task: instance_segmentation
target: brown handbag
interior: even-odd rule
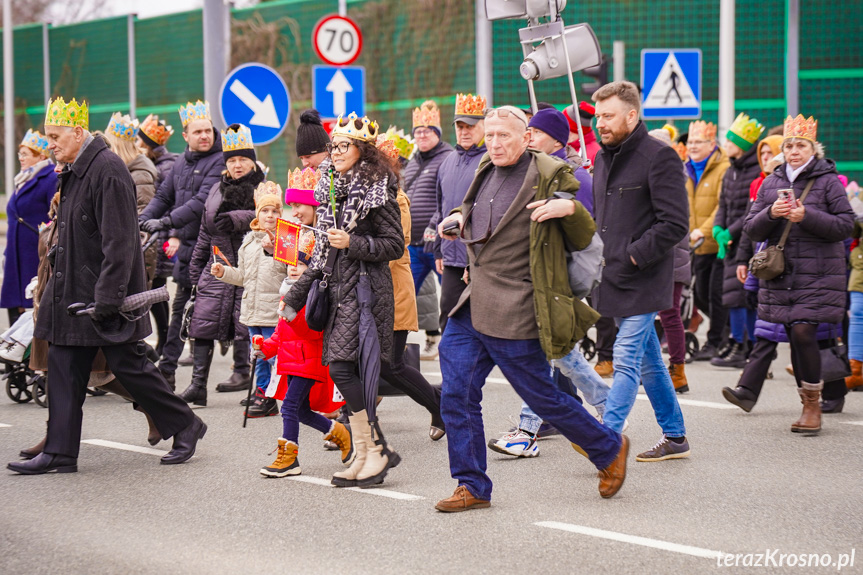
[[[749,266],[749,272],[755,277],[760,280],[771,280],[781,275],[785,270],[784,247],[791,229],[793,222],[788,221],[778,244],[773,246],[769,246],[759,251],[750,259]],[[811,189],[814,183],[814,179],[810,179],[799,199],[801,205]]]

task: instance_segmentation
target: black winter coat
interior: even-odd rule
[[[223,282],[212,276],[210,269],[214,262],[213,247],[218,247],[233,268],[238,265],[238,251],[245,235],[250,231],[249,224],[255,217],[253,196],[255,187],[265,178],[257,167],[254,171],[236,181],[223,174],[221,182],[213,187],[205,204],[198,238],[189,266],[190,281],[197,287],[196,301],[189,329],[189,337],[221,341],[249,339],[247,328],[239,322],[243,288]],[[216,228],[215,219],[224,217],[230,219],[233,231],[226,233]],[[225,264],[217,256],[216,261]]]
[[[89,316],[70,317],[66,308],[73,303],[101,303],[119,306],[125,297],[146,290],[147,284],[136,218],[137,214],[135,185],[125,163],[115,154],[110,151],[102,138],[96,136],[78,156],[74,163],[59,175],[61,197],[55,224],[57,228],[57,248],[53,272],[42,295],[34,336],[55,345],[92,347],[137,341],[152,333],[148,313],[135,322],[135,327],[126,342],[108,342],[98,334]]]
[[[214,144],[208,152],[192,152],[188,147],[180,158],[175,161],[168,178],[164,180],[153,199],[139,218],[139,223],[154,218],[160,218],[170,225],[169,236],[179,238],[181,242],[173,272],[173,278],[181,286],[191,288],[193,284],[189,277],[189,264],[198,236],[204,204],[210,191],[221,180],[221,174],[225,167],[221,141],[218,131],[214,129],[215,135]]]
[[[771,281],[759,280],[758,317],[771,323],[790,324],[796,321],[808,321],[822,323],[838,323],[844,318],[846,309],[846,258],[843,240],[851,236],[855,217],[832,160],[823,159],[813,161],[796,179],[793,186],[787,177],[784,163],[765,179],[744,225],[745,233],[755,242],[768,241],[770,246],[778,244],[788,219],[772,219],[769,210],[778,197],[777,189],[793,187],[796,197],[800,198],[808,180],[815,178],[815,182],[804,202],[806,210],[802,221],[793,225],[784,249],[786,272]]]
[[[439,169],[445,158],[449,156],[454,150],[450,144],[442,141],[434,148],[426,153],[418,152],[411,160],[404,169],[403,180],[404,190],[410,201],[411,227],[410,245],[417,246],[423,246],[423,235],[430,222],[437,211],[437,181]]]
[[[160,188],[162,182],[170,176],[174,164],[180,155],[170,152],[163,146],[153,149],[153,154],[157,157],[153,161],[159,173],[156,183],[156,191]],[[155,243],[158,255],[155,273],[155,277],[162,278],[167,278],[173,273],[174,263],[168,259],[164,252],[163,247],[164,243],[169,239],[168,230],[158,232],[159,238]]]
[[[606,264],[601,283],[593,293],[595,309],[605,317],[625,317],[671,309],[673,296],[674,247],[688,234],[689,218],[688,200],[680,158],[672,148],[649,136],[644,124],[640,121],[633,132],[620,146],[615,155],[605,144],[595,158],[593,190],[597,230],[604,243],[604,257]],[[631,256],[638,265],[632,265]]]
[[[748,241],[743,232],[744,221],[749,212],[750,204],[750,185],[760,174],[760,166],[757,154],[757,146],[753,146],[739,158],[730,160],[730,165],[724,175],[718,209],[714,221],[714,226],[719,226],[731,233],[732,243],[727,249],[724,260],[722,304],[727,308],[740,308],[747,307],[747,299],[743,284],[737,279],[736,270],[738,265],[737,258],[738,248],[742,241]]]
[[[359,307],[356,296],[356,288],[360,274],[360,260],[365,262],[375,300],[372,307],[381,348],[381,361],[391,363],[394,319],[394,296],[389,261],[399,259],[404,253],[404,238],[399,207],[396,197],[398,185],[390,185],[389,199],[383,206],[370,210],[366,218],[357,221],[357,226],[350,234],[349,248],[340,251],[334,271],[329,281],[330,309],[327,325],[324,331],[323,361],[326,365],[335,361],[358,361],[359,331]],[[282,299],[288,306],[298,311],[305,306],[309,289],[314,280],[322,277],[321,271],[308,268]]]

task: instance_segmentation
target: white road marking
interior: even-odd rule
[[[487,377],[486,382],[501,384],[507,384],[509,383],[507,379],[503,378]],[[442,378],[442,374],[439,372],[421,372],[425,376],[430,376],[440,378]]]
[[[678,404],[699,407],[705,407],[717,409],[728,409],[732,410],[739,409],[738,407],[731,404],[697,400],[678,398]],[[642,400],[649,400],[646,394],[640,393],[635,397]]]
[[[361,493],[381,496],[399,500],[421,500],[425,497],[379,488],[362,489],[358,487],[344,488],[344,490],[357,492]],[[329,480],[309,476],[299,475],[297,476],[289,476],[286,478],[296,481],[318,485],[330,488],[335,488]]]
[[[853,425],[863,426],[863,421],[858,421],[854,422],[841,422],[843,423]]]
[[[726,556],[723,552],[642,537],[571,524],[553,521],[535,522],[535,525],[595,537],[668,551],[705,558],[714,559]]]
[[[11,427],[11,425],[7,424],[0,423],[0,428],[4,428]]]
[[[86,444],[117,449],[151,455],[162,456],[166,455],[169,452],[150,448],[104,440],[98,439],[92,439],[88,440],[82,440],[81,443]]]

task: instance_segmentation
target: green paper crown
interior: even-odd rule
[[[74,98],[69,102],[65,102],[62,96],[48,102],[44,126],[53,126],[80,127],[87,131],[89,124],[89,111],[87,103],[83,101],[79,104]]]

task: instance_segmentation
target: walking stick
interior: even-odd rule
[[[243,428],[246,428],[248,417],[249,405],[251,401],[252,390],[255,388],[255,381],[256,367],[258,359],[257,357],[253,357],[251,364],[250,383],[248,389],[244,413]],[[254,350],[259,350],[263,341],[263,337],[258,335],[252,338],[252,346]]]

